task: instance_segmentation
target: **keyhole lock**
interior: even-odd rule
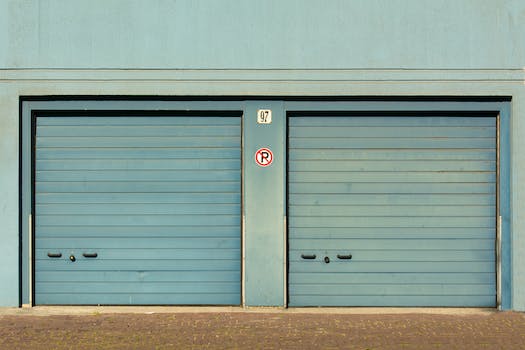
[[[324,259],[324,261],[326,264],[330,263],[330,260],[328,256],[327,255]]]
[[[75,262],[76,261],[76,257],[74,255],[70,255],[69,259],[70,259],[71,262]]]

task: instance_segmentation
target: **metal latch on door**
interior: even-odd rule
[[[98,253],[94,252],[92,253],[82,253],[83,257],[88,258],[96,258],[98,257]],[[59,252],[57,253],[48,252],[47,255],[50,258],[60,258],[62,257],[62,253]],[[73,262],[77,261],[76,260],[76,258],[74,254],[72,254],[69,256],[69,260]]]
[[[351,260],[352,258],[352,254],[347,254],[345,255],[341,254],[337,254],[337,258],[341,260]],[[307,260],[312,260],[316,259],[316,255],[314,254],[301,254],[301,258]],[[323,259],[326,264],[330,263],[330,258],[327,256],[325,256],[324,259]]]

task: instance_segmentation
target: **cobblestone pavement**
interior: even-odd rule
[[[297,313],[284,311],[278,312],[205,312],[179,313],[93,313],[81,315],[57,315],[37,316],[29,314],[0,314],[0,349],[359,349],[363,350],[400,349],[525,349],[525,314],[513,312],[487,312],[475,314],[443,314],[421,313],[379,314],[346,314],[326,312],[303,312]]]

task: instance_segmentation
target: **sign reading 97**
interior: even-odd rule
[[[273,154],[271,150],[267,148],[261,148],[255,152],[255,160],[257,164],[258,165],[262,167],[266,167],[272,164],[273,160]]]

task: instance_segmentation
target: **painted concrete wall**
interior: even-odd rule
[[[245,276],[245,304],[261,306],[286,306],[286,298],[284,293],[285,277],[285,232],[284,214],[285,184],[282,180],[286,169],[285,148],[285,114],[282,102],[256,101],[247,101],[245,105],[245,115],[243,123],[244,133],[243,165],[244,171],[244,190],[245,248],[246,263],[244,272]],[[274,159],[271,165],[267,167],[261,167],[255,164],[253,156],[259,148],[270,148],[274,154]],[[272,124],[257,124],[255,117],[258,109],[272,109]]]
[[[18,160],[18,122],[16,97],[5,85],[0,82],[0,240],[3,252],[0,256],[0,296],[0,306],[5,305],[9,306],[18,305],[19,301],[18,291],[19,269],[18,263],[19,259],[18,216]]]
[[[335,96],[415,96],[511,96],[512,199],[513,291],[513,308],[525,311],[525,220],[521,214],[525,210],[525,158],[525,122],[525,3],[521,0],[481,0],[441,1],[391,0],[321,1],[305,0],[273,1],[117,0],[74,1],[60,0],[0,0],[0,239],[4,248],[0,258],[0,305],[18,305],[18,146],[19,95],[269,95],[298,96],[320,95]]]
[[[16,68],[273,68],[522,68],[525,57],[524,45],[512,40],[525,31],[525,3],[520,0],[338,0],[278,0],[260,1],[226,0],[158,0],[152,1],[130,0],[3,0],[7,20],[2,22],[2,30],[8,32],[7,55],[0,62],[0,66]]]

